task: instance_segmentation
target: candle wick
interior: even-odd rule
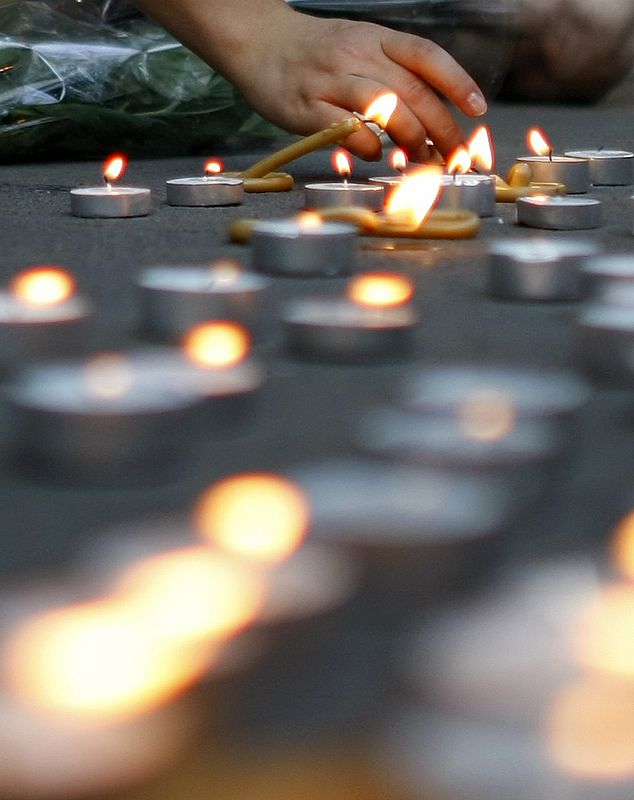
[[[108,178],[104,176],[104,181],[107,191],[112,191],[112,185]]]
[[[553,150],[551,149],[549,149],[548,158],[549,156],[549,161],[552,162],[553,160]]]

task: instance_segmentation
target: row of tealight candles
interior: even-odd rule
[[[609,560],[570,555],[519,567],[498,579],[465,602],[436,610],[412,626],[410,640],[400,654],[398,671],[402,702],[383,729],[383,736],[373,745],[392,781],[394,794],[402,800],[418,800],[423,785],[430,794],[453,800],[503,800],[512,794],[526,800],[539,800],[552,795],[584,800],[598,795],[613,800],[627,800],[634,789],[634,707],[631,700],[634,687],[633,609],[634,605],[634,513],[622,516],[609,540]]]

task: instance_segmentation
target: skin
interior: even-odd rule
[[[256,111],[285,130],[304,135],[320,130],[356,111],[363,111],[375,97],[389,90],[397,93],[400,101],[387,129],[394,142],[405,150],[414,162],[428,158],[427,137],[433,140],[441,154],[447,154],[464,141],[464,134],[441,95],[467,116],[478,117],[486,112],[486,100],[473,80],[446,51],[428,40],[365,22],[318,18],[300,13],[279,0],[140,0],[136,4],[232,83]],[[381,141],[365,126],[346,140],[345,145],[353,154],[370,161],[381,157]]]

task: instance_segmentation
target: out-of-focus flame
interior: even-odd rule
[[[347,294],[350,300],[359,305],[372,308],[389,308],[403,305],[409,302],[414,294],[414,286],[412,282],[407,276],[391,273],[366,273],[354,277],[348,284]]]
[[[542,130],[536,127],[533,127],[528,131],[526,139],[529,150],[533,153],[540,156],[548,156],[552,155],[552,147],[546,136]]]
[[[310,514],[308,502],[299,488],[287,479],[274,474],[260,473],[248,473],[227,478],[211,486],[199,499],[194,514],[197,529],[204,539],[228,551],[265,563],[275,563],[286,559],[298,548],[307,532]]]
[[[132,608],[114,600],[101,600],[95,602],[57,609],[31,618],[10,634],[6,644],[3,664],[8,683],[22,701],[33,707],[62,714],[79,716],[99,721],[111,721],[137,715],[159,705],[192,681],[198,669],[176,649],[166,647],[155,638]]]
[[[631,684],[615,681],[599,676],[587,676],[563,689],[555,699],[546,719],[546,737],[549,754],[556,766],[577,778],[610,781],[618,781],[634,777],[634,690]]]
[[[122,574],[115,589],[144,622],[145,628],[174,647],[208,645],[236,634],[254,620],[260,609],[264,594],[264,575],[251,568],[244,562],[201,545],[183,548],[146,558],[135,564]]]
[[[352,162],[349,153],[342,148],[338,148],[333,151],[331,159],[332,161],[332,166],[335,171],[343,177],[348,177],[352,171]]]
[[[395,170],[401,172],[406,169],[408,162],[408,158],[405,152],[399,148],[394,148],[389,155],[389,162],[391,167]]]
[[[193,362],[199,366],[215,369],[223,369],[232,367],[244,360],[249,354],[251,346],[251,335],[245,327],[235,322],[227,321],[214,321],[200,324],[189,331],[184,340],[183,345],[186,356]]]
[[[490,442],[502,439],[512,431],[516,418],[516,410],[512,399],[507,393],[493,388],[489,389],[484,388],[470,393],[461,404],[457,411],[457,416],[460,427],[469,438]]]
[[[310,229],[315,229],[321,226],[323,221],[321,216],[319,213],[312,211],[303,211],[296,216],[296,220],[301,228],[305,230]]]
[[[118,180],[124,173],[127,167],[127,157],[121,154],[112,154],[104,163],[102,172],[104,180],[109,184]]]
[[[440,192],[442,171],[439,166],[425,166],[405,176],[401,183],[394,188],[386,203],[386,215],[396,221],[400,221],[414,229],[418,228],[431,210]]]
[[[487,126],[483,125],[476,128],[467,143],[468,153],[470,157],[473,167],[479,168],[484,172],[489,173],[493,169],[494,161],[494,149],[491,134]]]
[[[453,151],[448,160],[446,169],[448,174],[466,173],[471,169],[471,157],[468,150],[465,146],[460,146]]]
[[[215,283],[230,284],[234,283],[240,275],[242,271],[240,264],[235,260],[228,258],[215,260],[210,266],[210,276]]]
[[[619,523],[616,528],[611,545],[612,558],[623,574],[627,576],[629,580],[634,580],[634,511],[630,511]]]
[[[398,102],[398,98],[396,94],[392,92],[388,92],[381,95],[371,102],[364,112],[364,119],[375,123],[385,130],[393,113],[396,108]]]
[[[223,166],[222,162],[218,159],[211,159],[205,162],[204,169],[204,174],[207,176],[211,176],[219,174],[223,171]]]
[[[70,298],[75,293],[75,280],[69,272],[53,266],[38,266],[20,272],[13,277],[10,284],[10,290],[13,295],[24,304],[36,306],[51,306],[61,304]]]
[[[103,353],[92,357],[86,364],[84,376],[87,389],[93,395],[107,399],[113,399],[125,395],[131,387],[133,380],[133,371],[129,360],[123,355],[119,353]]]
[[[634,681],[634,587],[626,584],[617,584],[603,588],[599,591],[594,601],[581,615],[577,635],[574,642],[577,659],[583,666],[600,672]]]

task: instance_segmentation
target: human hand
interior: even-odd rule
[[[388,135],[416,162],[428,157],[427,138],[432,139],[440,153],[446,154],[464,141],[463,132],[437,91],[470,116],[480,116],[486,109],[486,103],[477,85],[447,52],[428,40],[370,23],[313,17],[285,8],[281,18],[263,21],[250,53],[224,65],[228,77],[238,87],[252,107],[271,121],[292,132],[307,134],[326,127],[355,111],[362,111],[379,95],[389,90],[398,94],[399,102],[387,128]],[[378,159],[382,153],[379,139],[366,125],[360,131],[348,137],[344,144],[351,152],[365,159]]]

